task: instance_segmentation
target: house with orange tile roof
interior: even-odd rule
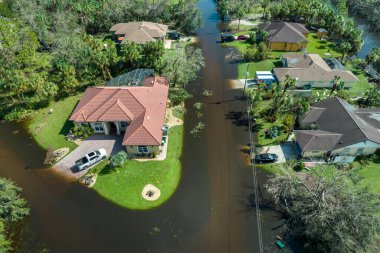
[[[163,131],[169,87],[168,81],[164,78],[160,77],[149,77],[144,80],[144,85],[140,86],[98,87],[90,87],[86,89],[83,96],[75,108],[69,119],[77,126],[89,126],[93,129],[95,133],[112,134],[124,134],[122,145],[126,147],[127,153],[131,155],[142,155],[159,154],[163,136]]]

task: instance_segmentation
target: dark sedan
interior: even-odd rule
[[[278,161],[278,155],[274,154],[267,153],[265,154],[259,154],[254,156],[253,162],[258,163],[273,163]]]

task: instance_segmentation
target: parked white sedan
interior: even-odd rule
[[[104,159],[106,159],[107,155],[107,154],[106,150],[102,148],[102,149],[97,150],[89,153],[80,159],[75,162],[75,163],[77,166],[79,171],[86,169]]]

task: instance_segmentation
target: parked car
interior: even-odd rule
[[[172,40],[179,40],[181,37],[181,35],[175,32],[168,32],[168,38]]]
[[[222,33],[221,36],[221,41],[222,43],[227,42],[231,42],[235,40],[235,37],[230,33]]]
[[[98,150],[90,152],[80,159],[75,162],[76,166],[78,167],[79,171],[86,169],[102,160],[103,160],[107,158],[107,154],[106,150],[102,148]]]
[[[247,40],[249,37],[249,35],[239,35],[238,37],[237,35],[237,40]]]
[[[255,155],[254,159],[252,160],[256,163],[273,163],[278,161],[278,155],[269,153],[265,153],[267,154],[261,154]]]

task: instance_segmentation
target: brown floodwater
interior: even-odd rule
[[[20,227],[20,241],[17,245],[16,252],[41,252],[46,249],[51,252],[176,252],[205,252],[232,253],[259,252],[255,210],[252,203],[253,185],[253,174],[246,151],[249,140],[249,133],[245,113],[246,103],[242,98],[241,91],[232,89],[231,80],[237,76],[237,65],[224,60],[231,49],[222,47],[219,43],[220,33],[218,27],[219,19],[212,0],[199,0],[199,6],[204,16],[204,27],[198,30],[199,42],[205,58],[206,66],[200,74],[200,79],[192,83],[188,88],[194,94],[194,98],[186,104],[189,111],[185,119],[184,149],[182,159],[183,168],[181,181],[173,197],[161,206],[147,211],[135,211],[122,208],[102,198],[95,192],[70,181],[46,168],[42,168],[45,153],[25,131],[21,124],[13,123],[0,123],[0,176],[10,178],[23,188],[23,196],[30,202],[31,214]],[[264,252],[276,252],[275,241],[282,223],[278,214],[271,209],[270,205],[262,205],[262,231],[264,243]],[[199,120],[207,126],[200,138],[194,138],[189,132]],[[203,102],[207,105],[202,119],[198,119],[193,110],[193,102]],[[259,170],[258,178],[262,200],[264,204],[268,197],[262,187],[268,175]],[[213,90],[213,96],[206,98],[200,95],[203,89]]]

